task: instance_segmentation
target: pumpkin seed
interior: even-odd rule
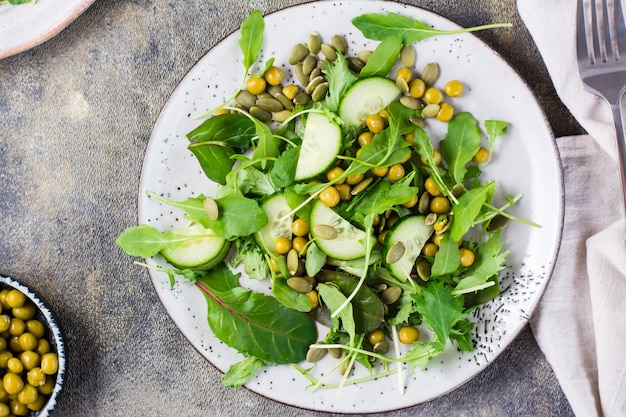
[[[321,59],[319,61],[318,59],[317,68],[319,68],[321,71],[325,71],[326,69],[326,61]]]
[[[309,34],[307,42],[308,49],[311,54],[315,55],[319,53],[321,44],[321,39],[318,33],[317,32],[313,32]]]
[[[302,86],[306,86],[309,82],[310,80],[308,75],[303,72],[303,64],[304,63],[300,62],[295,65],[295,70],[296,76],[298,80],[301,84]]]
[[[322,76],[318,76],[314,78],[310,80],[310,81],[306,86],[306,93],[311,94],[318,85],[325,81],[325,78]]]
[[[498,214],[492,218],[488,225],[486,230],[490,233],[494,233],[499,229],[503,229],[510,223],[509,219],[499,214]]]
[[[368,186],[372,183],[373,179],[374,178],[370,177],[365,179],[356,185],[352,188],[351,193],[354,196],[358,195],[361,192]]]
[[[425,222],[426,225],[435,225],[433,224],[437,221],[438,215],[435,213],[430,212],[426,217]]]
[[[310,75],[309,76],[310,79],[313,79],[319,76],[325,77],[322,71],[319,67],[317,67],[312,70]]]
[[[405,79],[401,77],[397,77],[396,80],[396,85],[400,91],[404,94],[408,93],[409,89],[409,86]]]
[[[313,289],[311,282],[306,279],[302,277],[292,277],[287,279],[287,284],[290,288],[299,293],[305,294]]]
[[[416,264],[416,270],[418,275],[423,281],[427,281],[430,279],[431,273],[431,268],[430,263],[425,260],[421,258],[418,258]]]
[[[272,116],[272,120],[276,122],[281,123],[285,122],[291,115],[291,111],[289,110],[281,110],[283,111],[273,113]]]
[[[459,183],[457,183],[452,187],[451,192],[453,196],[458,198],[459,197],[465,192],[465,188],[463,184]]]
[[[312,55],[308,55],[304,60],[302,63],[302,69],[304,74],[309,75],[310,75],[313,69],[317,67],[317,60],[316,56]]]
[[[285,110],[289,110],[289,111],[293,110],[293,102],[286,96],[281,92],[278,92],[278,93],[274,95],[274,98],[279,101]]]
[[[421,78],[427,86],[433,85],[438,77],[439,73],[439,68],[437,64],[433,62],[427,64],[424,68],[422,72]]]
[[[336,229],[332,226],[324,224],[314,225],[313,231],[316,236],[322,239],[327,240],[332,240],[338,238],[338,233]]]
[[[396,241],[389,250],[384,261],[388,264],[392,264],[400,260],[403,256],[405,252],[406,248],[404,244],[400,241]]]
[[[387,289],[388,287],[388,285],[383,283],[381,284],[377,287],[378,290],[382,292],[383,291]]]
[[[328,352],[328,349],[311,347],[308,350],[305,358],[307,362],[313,363],[317,362],[325,357]]]
[[[384,354],[388,353],[390,346],[388,342],[386,341],[382,341],[375,344],[372,349],[374,353],[383,354]]]
[[[402,289],[399,287],[395,286],[391,286],[381,293],[381,301],[385,304],[390,305],[396,302],[400,297],[402,293]]]
[[[360,51],[357,55],[358,59],[359,59],[365,63],[367,63],[373,52],[374,51],[368,50],[362,50],[364,51]]]
[[[341,375],[345,375],[348,370],[348,363],[347,356],[344,354],[342,354],[341,361],[338,370]]]
[[[335,48],[331,45],[324,43],[322,43],[321,47],[321,51],[325,58],[329,60],[330,61],[335,61],[337,58],[337,52]]]
[[[309,54],[308,46],[302,43],[297,43],[299,44],[294,45],[291,50],[288,59],[289,64],[294,65],[300,62]]]
[[[400,59],[403,65],[403,66],[411,68],[415,63],[416,56],[415,55],[415,51],[412,45],[404,45],[400,53]]]
[[[246,109],[250,109],[252,107],[256,104],[257,97],[246,90],[242,90],[236,95],[235,99],[236,103],[240,105]]]
[[[286,261],[289,272],[293,277],[298,272],[299,262],[299,258],[298,253],[295,249],[291,249],[287,254],[287,259]]]
[[[204,198],[203,203],[204,208],[208,216],[211,220],[215,220],[217,219],[219,214],[219,210],[216,201],[212,198],[208,196]]]
[[[257,106],[254,106],[250,108],[250,114],[259,120],[265,123],[270,122],[272,119],[272,114],[269,112]]]
[[[421,109],[423,106],[422,102],[414,97],[405,95],[400,98],[400,103],[402,104],[406,107],[410,109],[417,110]],[[423,114],[423,109],[422,111],[422,116]],[[408,89],[408,84],[407,87]]]
[[[262,109],[269,112],[278,112],[284,110],[284,107],[281,102],[274,98],[269,98],[265,97],[257,100],[256,105]]]
[[[418,212],[422,214],[426,212],[429,209],[430,199],[429,193],[426,190],[421,196],[418,202]]]
[[[311,96],[307,93],[303,91],[301,91],[294,97],[293,101],[295,105],[300,105],[304,106],[309,104],[311,101]]]
[[[328,82],[324,82],[315,87],[315,88],[311,94],[312,99],[314,102],[318,102],[324,99],[329,89],[329,84]]]
[[[421,117],[415,115],[411,115],[413,116],[410,116],[409,121],[414,125],[418,127],[425,128],[426,126],[425,120]]]
[[[421,113],[422,117],[427,118],[432,118],[436,116],[440,109],[440,105],[435,103],[434,103],[426,105],[423,109]]]
[[[271,85],[266,88],[266,92],[271,96],[269,97],[273,97],[277,94],[281,93],[282,91],[282,87],[279,85],[273,86],[275,85]]]
[[[332,358],[338,359],[341,358],[341,357],[343,353],[342,349],[338,348],[331,348],[327,349]]]
[[[349,69],[358,74],[362,69],[365,65],[365,62],[364,62],[360,59],[356,57],[348,57],[347,60]]]
[[[344,55],[346,54],[347,50],[347,46],[345,40],[341,35],[336,34],[332,36],[331,40],[331,44],[335,50],[339,52]]]

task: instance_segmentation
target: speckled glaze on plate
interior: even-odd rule
[[[427,369],[410,372],[404,367],[402,383],[406,388],[405,394],[400,394],[397,375],[343,388],[338,396],[335,390],[307,391],[308,381],[291,366],[268,367],[245,386],[251,390],[276,401],[307,409],[339,413],[368,413],[395,410],[428,401],[454,389],[480,372],[510,344],[526,323],[543,292],[553,268],[560,240],[563,214],[562,174],[553,136],[543,113],[530,90],[514,71],[494,52],[471,34],[431,38],[416,44],[418,72],[427,62],[438,61],[441,70],[439,83],[456,78],[466,83],[466,94],[453,102],[458,110],[471,111],[478,120],[495,119],[510,121],[508,134],[497,141],[493,160],[483,174],[485,179],[497,178],[501,194],[495,197],[503,201],[503,195],[526,194],[521,202],[512,210],[513,214],[540,224],[540,229],[513,223],[504,232],[505,245],[510,251],[506,269],[500,275],[502,295],[475,312],[474,352],[462,355],[452,346],[428,365]],[[161,230],[173,230],[184,226],[186,222],[181,212],[146,196],[148,190],[175,200],[182,200],[200,194],[213,195],[216,188],[203,174],[196,160],[188,150],[185,134],[200,124],[194,117],[219,104],[239,86],[243,70],[237,32],[223,40],[206,54],[181,81],[164,107],[156,124],[146,153],[141,180],[139,202],[139,222],[151,224]],[[441,29],[459,28],[455,24],[435,14],[410,6],[384,1],[345,1],[341,2],[315,2],[282,10],[265,17],[266,35],[261,61],[275,57],[278,64],[285,63],[293,43],[304,42],[311,31],[318,31],[326,42],[335,32],[344,35],[353,55],[364,49],[373,49],[376,44],[366,40],[351,24],[352,18],[363,13],[392,11],[415,18]],[[166,274],[150,271],[152,282],[165,308],[182,333],[203,356],[223,372],[243,357],[214,337],[206,321],[206,303],[202,294],[192,285],[180,282],[172,289]],[[333,366],[333,359],[327,356],[313,372],[316,376]],[[444,131],[441,123],[433,122],[434,140],[441,139]],[[243,279],[245,284],[260,290],[267,290],[264,284]],[[165,266],[158,257],[148,262]],[[367,374],[361,369],[356,376]],[[339,379],[333,376],[328,383]]]
[[[66,366],[64,342],[62,336],[61,331],[50,309],[26,286],[8,277],[0,276],[0,290],[5,289],[16,289],[22,292],[30,302],[34,304],[38,310],[36,318],[42,322],[46,328],[47,337],[53,352],[57,353],[59,363],[55,386],[44,407],[40,410],[36,412],[30,411],[28,416],[37,417],[47,417],[56,405],[58,397],[62,389],[65,376],[65,370]]]
[[[9,56],[22,52],[40,44],[54,36],[67,26],[90,6],[95,0],[38,0],[37,2],[14,6],[7,4],[0,5],[0,59]]]

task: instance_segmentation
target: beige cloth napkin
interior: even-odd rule
[[[590,135],[558,138],[557,142],[562,159],[565,187],[565,221],[562,245],[551,281],[530,322],[536,340],[552,366],[575,414],[580,417],[626,417],[626,230],[616,154],[615,135],[609,107],[599,98],[583,90],[577,69],[575,43],[576,21],[576,0],[518,0],[518,10],[534,39],[545,62],[560,98]]]

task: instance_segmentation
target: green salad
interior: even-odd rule
[[[470,112],[455,110],[455,98],[467,93],[461,80],[439,80],[439,65],[430,61],[418,73],[413,43],[431,36],[504,26],[492,25],[454,31],[441,31],[399,14],[364,14],[353,19],[353,24],[366,38],[379,42],[372,51],[349,51],[341,34],[325,40],[317,32],[293,46],[287,63],[277,63],[271,56],[258,73],[251,73],[263,45],[264,19],[256,10],[242,23],[239,44],[243,55],[244,79],[231,98],[205,114],[197,127],[187,134],[188,146],[208,178],[218,184],[215,195],[202,195],[174,202],[152,192],[149,196],[183,211],[190,223],[180,230],[164,232],[146,224],[127,228],[116,241],[130,256],[163,257],[169,267],[137,263],[168,274],[173,285],[195,285],[206,297],[208,323],[215,336],[244,356],[223,375],[222,384],[239,388],[263,368],[275,364],[290,364],[311,382],[312,389],[340,387],[403,371],[397,363],[407,363],[412,370],[423,368],[451,342],[462,352],[473,351],[471,311],[499,295],[498,273],[504,268],[507,252],[500,233],[510,219],[533,225],[506,212],[522,195],[495,202],[496,181],[481,179],[481,169],[490,162],[495,140],[508,131],[506,121],[476,120]],[[252,280],[270,280],[271,295],[259,293],[241,285],[238,267]],[[335,358],[331,369],[325,369],[320,380],[311,371],[327,354]],[[430,138],[429,125],[446,124],[445,138]],[[356,366],[369,370],[367,377],[353,377]],[[297,76],[288,83],[285,67]]]

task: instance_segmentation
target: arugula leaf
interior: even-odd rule
[[[151,226],[147,225],[138,225],[140,226],[129,227],[117,238],[116,242],[129,256],[138,256],[146,258],[157,254],[162,250],[168,248],[174,248],[187,241],[198,236],[189,237],[177,234],[173,232],[167,232],[163,233]]]
[[[384,317],[384,308],[382,303],[376,294],[367,286],[362,286],[357,292],[351,303],[353,308],[353,314],[355,329],[356,333],[362,334],[370,332],[378,328],[383,321]],[[341,272],[330,271],[324,270],[316,275],[318,282],[325,283],[331,283],[341,290],[344,295],[352,293],[356,288],[358,280],[349,275]]]
[[[456,183],[463,183],[467,169],[466,165],[470,162],[480,147],[481,133],[476,120],[469,112],[463,112],[454,117],[448,124],[448,130],[446,136],[440,143],[440,150],[443,157],[447,162],[449,172]]]
[[[482,163],[481,166],[484,166],[489,163],[491,159],[496,138],[507,133],[508,127],[508,122],[495,120],[486,120],[484,123],[487,134],[489,138],[489,154],[487,160]]]
[[[315,242],[312,242],[308,244],[305,261],[305,268],[308,276],[315,276],[322,268],[326,263],[327,258],[326,254],[319,249]]]
[[[309,345],[315,342],[317,335],[315,323],[305,314],[285,307],[273,297],[258,293],[239,287],[235,287],[225,291],[214,287],[213,278],[214,274],[210,272],[195,283],[207,300],[207,321],[214,334],[227,345],[262,360],[273,363],[292,363],[304,360]],[[232,280],[238,276],[231,273]]]
[[[271,180],[276,187],[283,188],[287,187],[294,182],[295,175],[300,149],[299,147],[292,147],[281,153],[269,173]]]
[[[264,366],[268,363],[267,362],[252,356],[249,356],[243,360],[234,364],[229,367],[228,371],[221,376],[221,382],[223,386],[234,388],[238,388],[242,386],[252,379],[260,370]]]
[[[241,24],[240,30],[241,36],[238,43],[243,55],[243,65],[244,65],[246,74],[247,74],[252,65],[257,61],[260,50],[263,44],[264,39],[263,32],[265,27],[262,12],[259,10],[255,10],[249,14],[248,18]]]
[[[207,119],[196,128],[187,134],[188,140],[193,143],[204,142],[222,142],[224,147],[227,145],[240,153],[244,152],[248,149],[255,134],[255,127],[253,121],[246,117],[238,114],[222,114]]]
[[[473,188],[467,191],[458,198],[458,203],[453,204],[452,210],[454,214],[450,230],[450,236],[453,241],[457,241],[461,239],[474,224],[477,217],[479,215],[484,203],[490,201],[495,191],[495,181],[491,181],[477,188]]]
[[[332,284],[319,283],[317,287],[320,298],[332,313],[333,312],[339,311],[338,318],[333,318],[333,328],[341,328],[349,335],[350,341],[350,345],[353,347],[356,335],[356,326],[353,314],[353,308],[351,303],[344,304],[347,298],[339,288]],[[339,318],[341,321],[341,327],[338,322]]]
[[[391,35],[384,38],[381,42],[375,49],[365,65],[359,74],[360,79],[371,76],[387,76],[397,61],[401,49],[403,45],[402,38],[395,35]]]
[[[432,277],[440,277],[454,272],[460,267],[460,254],[457,242],[448,235],[443,237],[440,243],[440,247],[435,256],[435,260],[431,270]]]
[[[469,32],[500,27],[510,27],[512,24],[491,24],[455,30],[437,30],[419,21],[391,12],[386,15],[378,14],[363,14],[352,19],[352,23],[361,31],[366,38],[376,40],[382,40],[392,35],[401,37],[404,44],[408,44],[425,39],[429,37],[437,35],[454,34]]]

